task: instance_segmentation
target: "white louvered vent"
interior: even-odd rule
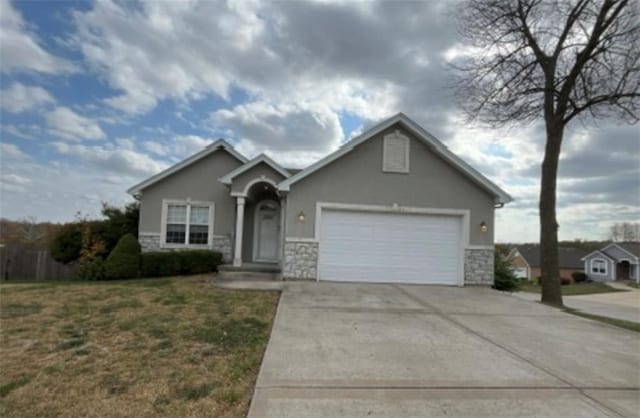
[[[386,135],[383,140],[384,144],[383,149],[383,172],[405,173],[409,173],[409,138],[397,131],[396,132]]]

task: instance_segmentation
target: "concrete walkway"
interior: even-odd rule
[[[563,301],[565,306],[591,314],[640,323],[640,290],[621,284],[617,283],[614,287],[625,290],[624,292],[616,292],[584,295],[564,296]],[[540,295],[536,293],[526,292],[517,292],[512,294],[518,298],[530,301],[540,301]]]
[[[629,287],[625,285],[619,285],[624,287],[628,291],[585,295],[569,296],[564,298],[565,305],[582,311],[587,313],[630,321],[636,322],[640,323],[640,290]]]
[[[466,417],[470,416],[495,417],[541,416],[552,417],[638,416],[640,409],[640,334],[581,318],[532,302],[525,301],[490,289],[398,285],[316,283],[292,283],[285,283],[272,333],[258,378],[248,417]]]

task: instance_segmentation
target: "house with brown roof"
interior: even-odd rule
[[[507,260],[512,267],[517,277],[531,281],[536,279],[541,276],[540,267],[540,248],[539,244],[525,244],[513,247],[507,256]],[[578,248],[567,248],[561,247],[559,250],[559,257],[560,277],[567,278],[571,278],[573,272],[582,272],[584,268],[584,263],[582,259],[588,252]]]

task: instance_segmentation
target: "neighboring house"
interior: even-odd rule
[[[632,279],[640,282],[640,242],[621,242],[619,243],[611,243],[598,250],[592,252],[582,258],[585,272],[591,280],[604,281]]]
[[[514,247],[509,253],[506,260],[511,264],[517,277],[533,281],[541,276],[540,265],[540,248],[539,244],[525,244]],[[588,252],[578,248],[569,248],[559,247],[559,257],[560,277],[567,278],[571,278],[573,273],[583,271],[583,263],[582,259]]]
[[[225,260],[239,267],[248,262],[277,263],[284,278],[296,278],[343,281],[425,283],[458,285],[493,283],[494,210],[511,201],[509,195],[450,151],[446,146],[402,113],[372,128],[314,164],[295,173],[282,167],[264,154],[248,160],[222,139],[193,156],[129,189],[141,201],[139,239],[144,251],[195,248],[217,249],[223,253]]]

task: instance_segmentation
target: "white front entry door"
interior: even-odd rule
[[[263,201],[258,204],[256,208],[256,212],[254,234],[254,261],[276,262],[278,257],[279,221],[280,223],[279,205],[273,201]]]
[[[452,216],[370,212],[323,209],[321,214],[319,252],[319,276],[321,280],[400,283],[441,284],[454,285],[462,283],[462,216]]]

